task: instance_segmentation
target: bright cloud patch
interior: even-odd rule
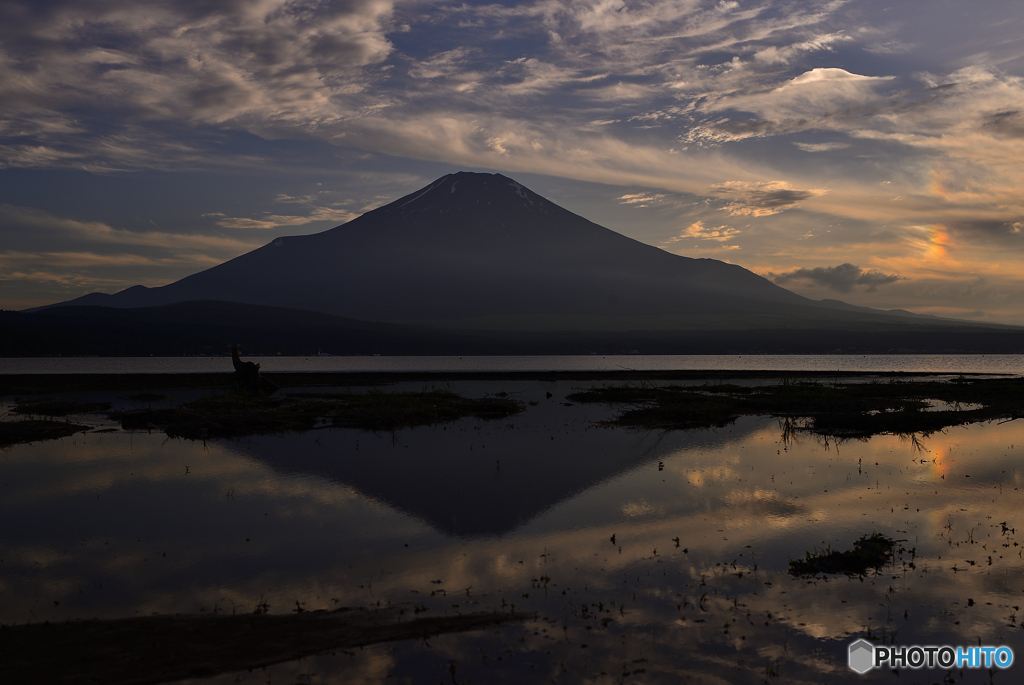
[[[647,207],[649,203],[657,201],[664,198],[665,194],[632,193],[623,195],[618,198],[620,204],[632,205],[639,207]]]
[[[734,228],[723,225],[715,228],[709,228],[704,226],[703,222],[697,221],[690,225],[677,236],[669,239],[666,244],[677,242],[688,239],[710,240],[720,242],[725,242],[730,240],[740,234],[740,231]]]

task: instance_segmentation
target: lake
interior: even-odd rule
[[[587,355],[565,356],[379,356],[243,357],[261,364],[263,372],[489,372],[726,370],[761,371],[931,372],[936,373],[1024,374],[1024,355],[901,355]],[[229,357],[126,357],[38,358],[0,358],[0,374],[147,373],[198,373],[231,369]]]
[[[430,617],[472,611],[528,611],[526,623],[329,653],[267,668],[189,680],[202,683],[552,682],[864,682],[846,666],[847,645],[859,636],[885,644],[1024,646],[1024,499],[1021,464],[1024,421],[954,427],[916,441],[889,435],[842,442],[785,432],[777,419],[746,416],[721,429],[664,432],[609,428],[599,422],[615,416],[615,408],[566,402],[565,397],[588,381],[452,381],[450,388],[473,398],[502,391],[528,404],[525,413],[501,420],[471,419],[386,433],[340,429],[202,442],[169,439],[159,432],[126,432],[96,413],[77,418],[101,431],[0,450],[0,624],[179,613],[278,613],[349,606],[401,606]],[[799,578],[789,574],[789,561],[828,549],[842,551],[872,532],[899,540],[895,561],[876,576]],[[987,670],[943,671],[901,671],[912,682],[989,682]],[[110,394],[116,407],[140,406],[139,401]],[[198,391],[178,391],[160,402],[175,403]],[[387,389],[422,389],[419,384],[399,383]],[[898,681],[887,669],[871,677]]]

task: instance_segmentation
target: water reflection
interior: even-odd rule
[[[745,423],[730,431],[659,434],[614,430],[595,425],[607,412],[584,407],[567,408],[553,403],[524,417],[492,422],[465,420],[450,425],[383,434],[338,430],[311,435],[289,435],[249,441],[233,446],[240,452],[282,474],[312,475],[343,485],[418,519],[445,535],[465,538],[507,535],[560,503],[645,464],[655,463],[672,453],[697,449],[722,449],[749,434],[755,426]],[[574,522],[559,516],[557,526],[580,523],[601,515],[603,506]],[[641,503],[631,503],[634,516],[643,514]]]
[[[784,431],[774,418],[746,418],[723,430],[656,434],[594,427],[609,409],[563,404],[568,388],[537,383],[514,389],[533,405],[521,416],[498,423],[472,421],[378,435],[343,429],[211,444],[171,441],[158,434],[94,433],[57,442],[12,448],[1,453],[0,620],[5,623],[159,612],[250,611],[263,602],[274,612],[351,605],[402,603],[430,614],[514,608],[537,612],[538,620],[522,625],[318,657],[256,673],[225,676],[212,682],[339,678],[351,683],[396,680],[676,682],[685,675],[697,682],[860,681],[845,665],[845,647],[857,634],[906,644],[1021,644],[1024,590],[1024,515],[1018,458],[1024,438],[1021,422],[960,427],[924,439],[919,449],[895,436],[833,444]],[[788,575],[789,560],[823,548],[844,549],[870,531],[901,540],[905,551],[892,569],[868,578],[799,579]],[[937,671],[903,672],[912,682],[943,679]],[[987,672],[953,673],[958,682],[988,681]]]

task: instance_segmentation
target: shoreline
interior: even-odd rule
[[[484,372],[473,371],[413,372],[269,372],[260,374],[281,387],[339,387],[385,385],[402,382],[489,381],[533,381],[538,382],[577,381],[704,381],[750,379],[897,379],[959,377],[1013,377],[1014,374],[940,372],[936,371],[802,371],[780,370],[699,370],[643,371],[622,370],[618,371],[506,371]],[[55,392],[112,391],[130,391],[160,389],[200,389],[228,387],[232,382],[233,372],[224,372],[171,373],[0,374],[0,397]]]

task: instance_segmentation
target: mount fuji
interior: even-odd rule
[[[221,301],[308,310],[354,319],[439,329],[531,331],[657,331],[871,327],[935,318],[855,307],[834,301],[816,301],[797,295],[741,267],[716,260],[678,256],[611,231],[553,203],[510,178],[497,174],[461,172],[447,175],[414,192],[333,229],[311,235],[276,238],[268,245],[160,288],[135,286],[112,295],[94,293],[59,305],[141,308],[196,301]]]

